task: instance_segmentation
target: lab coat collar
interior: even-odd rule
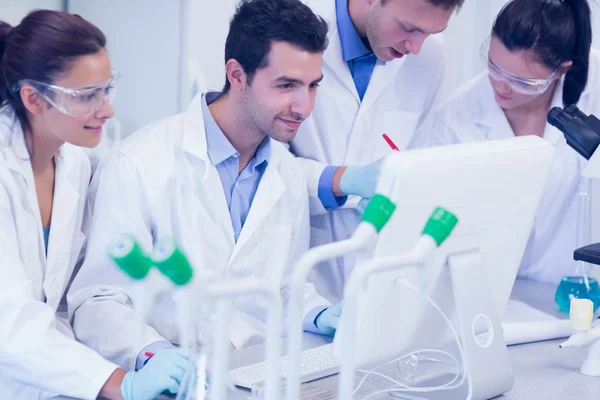
[[[210,92],[202,98],[202,113],[203,117],[207,143],[207,150],[209,158],[215,167],[233,156],[235,158],[239,157],[239,153],[228,140],[212,116],[208,107],[208,105],[218,98],[218,93]]]
[[[8,168],[16,172],[25,177],[27,182],[33,178],[30,163],[30,156],[26,144],[22,127],[12,108],[6,106],[0,109],[0,146],[4,147],[6,151],[5,154]]]
[[[471,111],[475,117],[473,121],[477,124],[487,127],[488,129],[485,133],[486,138],[490,140],[499,139],[505,139],[515,137],[512,129],[502,109],[496,102],[494,96],[493,89],[486,73],[482,73],[476,84],[479,88],[476,92],[483,93],[479,100],[475,106],[479,109]]]
[[[207,166],[211,164],[208,154],[206,137],[205,132],[204,118],[202,112],[202,104],[205,94],[202,93],[195,96],[184,115],[183,131],[182,146],[182,150],[200,160],[204,165],[203,179],[207,179],[208,170]]]
[[[29,186],[33,184],[33,173],[31,167],[31,161],[29,152],[27,148],[24,131],[12,108],[4,107],[0,110],[0,145],[4,146],[9,149],[6,153],[8,167],[14,171],[22,175]],[[69,177],[74,163],[69,158],[65,156],[66,148],[71,144],[63,144],[55,156],[57,179],[60,172]],[[75,188],[77,183],[73,183]]]
[[[328,35],[328,47],[324,54],[323,59],[324,63],[328,68],[324,71],[325,79],[338,79],[342,84],[353,96],[359,105],[361,102],[348,65],[344,60],[341,41],[337,25],[336,6],[335,0],[308,0],[307,3],[312,10],[318,15],[322,17],[328,24],[329,28]],[[328,72],[331,72],[333,76],[328,76]]]

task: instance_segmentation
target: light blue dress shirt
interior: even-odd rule
[[[336,9],[337,25],[341,43],[343,60],[347,63],[352,76],[357,92],[362,102],[376,64],[385,62],[378,60],[372,50],[368,48],[360,37],[356,30],[349,14],[348,5],[348,0],[336,0]],[[328,209],[334,209],[343,205],[347,201],[347,196],[339,197],[335,197],[332,188],[333,176],[338,166],[329,166],[324,169],[319,180],[318,195],[324,207]]]
[[[203,99],[202,108],[206,133],[208,155],[212,163],[216,168],[220,177],[230,214],[236,243],[238,239],[247,217],[261,179],[267,167],[271,149],[270,138],[266,137],[257,149],[255,156],[243,170],[239,173],[239,152],[233,147],[219,127],[210,112],[208,106],[218,98],[221,93],[215,92],[208,92]]]
[[[349,14],[348,5],[348,0],[336,0],[336,7],[337,25],[342,48],[342,55],[345,62],[347,62],[358,93],[361,100],[363,99],[372,75],[377,59],[372,49],[367,47],[357,32]]]
[[[43,227],[43,232],[45,247],[45,253],[47,257],[48,250],[48,246],[50,230],[50,226],[46,226],[48,227]]]

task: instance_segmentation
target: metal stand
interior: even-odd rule
[[[323,261],[347,254],[365,251],[377,234],[374,228],[369,224],[361,223],[354,234],[350,239],[325,245],[311,249],[297,262],[292,279],[292,284],[289,301],[288,357],[287,393],[285,397],[289,400],[300,400],[300,356],[303,345],[303,331],[302,327],[303,311],[302,295],[304,286],[312,269]]]
[[[263,297],[266,301],[267,312],[265,350],[265,358],[267,363],[264,400],[279,400],[279,371],[282,322],[282,306],[279,288],[255,278],[247,279],[211,282],[197,288],[202,294],[199,301],[214,301],[217,305],[213,347],[214,350],[211,371],[212,380],[209,391],[209,398],[217,400],[226,399],[228,394],[228,364],[230,351],[229,338],[229,328],[232,317],[232,302],[239,297],[249,295],[257,295]]]

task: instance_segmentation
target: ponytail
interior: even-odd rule
[[[573,65],[565,76],[565,82],[563,90],[563,105],[577,104],[587,84],[590,52],[592,39],[591,10],[587,0],[512,0],[502,9],[493,25],[492,34],[499,39],[509,51],[530,51],[535,54],[538,60],[550,69],[555,70],[568,61],[572,61]]]
[[[563,94],[563,101],[564,105],[569,105],[576,104],[579,100],[587,84],[589,72],[589,62],[592,39],[591,12],[590,7],[587,0],[564,0],[564,3],[570,8],[575,24],[575,41],[573,51],[570,58],[573,62],[573,67],[566,73]]]
[[[7,92],[8,94],[6,79],[4,71],[4,63],[5,65],[4,57],[5,51],[7,46],[8,38],[10,32],[12,28],[10,24],[0,21],[0,108],[7,99]]]

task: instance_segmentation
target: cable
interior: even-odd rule
[[[382,367],[380,366],[370,370],[365,370],[359,369],[356,371],[365,374],[361,381],[353,393],[354,396],[360,388],[370,374],[379,376],[385,379],[389,380],[395,384],[402,386],[409,389],[413,388],[406,385],[397,381],[382,373],[376,372],[376,369]],[[424,349],[412,352],[402,356],[387,363],[383,365],[385,365],[396,362],[400,362],[405,358],[410,357],[419,353],[426,352],[436,353],[441,354],[447,356],[455,362],[449,363],[450,364],[457,365],[460,369],[460,365],[457,359],[451,354],[447,352],[435,349]],[[434,388],[443,388],[448,386],[454,383],[458,378],[460,374],[456,374],[453,380],[443,385],[437,386]],[[433,359],[432,361],[443,362],[438,360]]]
[[[452,380],[442,385],[437,386],[433,387],[425,388],[414,387],[408,386],[382,373],[374,371],[375,369],[368,371],[360,369],[356,371],[367,374],[363,378],[361,382],[354,392],[353,395],[360,389],[360,387],[368,377],[370,375],[375,375],[390,381],[395,384],[400,386],[408,390],[413,390],[418,391],[422,389],[429,389],[426,391],[439,390],[447,388],[451,385],[457,380],[461,373],[456,374]],[[453,364],[457,365],[460,368],[458,361],[455,357],[448,353],[443,351],[431,349],[425,349],[410,353],[402,357],[404,358],[416,354],[420,352],[427,352],[427,351],[440,353],[450,357],[455,361]],[[401,361],[397,359],[391,362]]]
[[[366,396],[363,400],[366,400],[376,395],[384,393],[405,391],[420,392],[431,392],[437,390],[450,390],[458,388],[463,384],[466,379],[466,372],[461,374],[460,371],[456,374],[453,380],[443,385],[432,387],[411,387],[385,375],[374,371],[380,367],[376,367],[369,371],[361,370],[356,371],[366,374],[354,390],[353,395],[357,393],[370,374],[382,377],[401,387],[400,388],[388,389],[377,391]],[[457,333],[448,317],[432,299],[430,296],[423,293],[409,282],[403,279],[398,280],[398,281],[418,294],[423,296],[439,313],[448,325],[452,333],[460,353],[463,364],[464,366],[466,359],[463,348]],[[440,350],[430,349],[425,349],[412,352],[402,356],[390,362],[397,362],[405,358],[419,353],[428,351],[434,353],[443,354],[454,360],[460,370],[460,365],[455,357],[451,354]],[[458,379],[459,375],[463,375],[458,383],[454,383]]]

